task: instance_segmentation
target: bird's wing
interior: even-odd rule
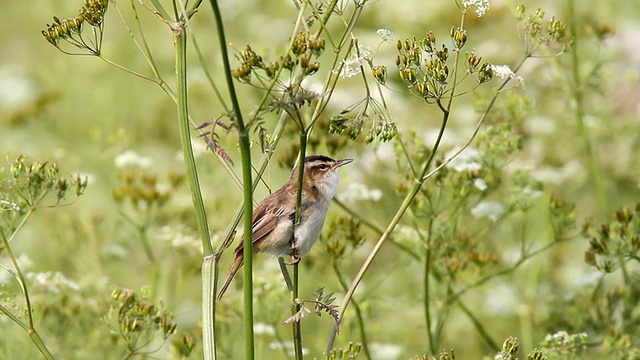
[[[272,209],[270,214],[262,214],[262,216],[257,216],[261,214],[257,213],[253,225],[252,229],[253,235],[252,241],[254,243],[260,240],[266,236],[274,230],[277,225],[283,218],[290,217],[293,212],[289,207],[285,206]],[[265,210],[265,212],[269,210]]]
[[[276,227],[279,221],[283,220],[285,218],[291,217],[295,215],[295,211],[293,211],[287,206],[280,206],[282,207],[268,209],[267,207],[259,207],[255,209],[253,219],[254,219],[252,227],[252,242],[255,243],[259,241],[271,233]],[[243,240],[244,236],[242,236],[240,242],[235,250],[236,254],[237,253],[243,250],[244,246]]]

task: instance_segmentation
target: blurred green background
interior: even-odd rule
[[[46,42],[41,32],[54,17],[74,17],[82,1],[3,1],[0,62],[0,150],[8,163],[20,154],[42,161],[58,161],[62,174],[81,173],[91,179],[86,194],[69,206],[39,211],[13,243],[16,254],[28,254],[31,272],[60,272],[83,287],[78,299],[44,290],[36,308],[44,340],[62,358],[85,358],[105,340],[99,336],[100,317],[86,319],[87,314],[98,314],[114,285],[138,290],[144,285],[175,314],[179,327],[197,332],[200,307],[199,282],[200,256],[187,186],[172,187],[169,203],[153,213],[131,213],[114,199],[113,192],[122,181],[123,171],[113,161],[129,149],[150,161],[150,166],[130,171],[157,177],[159,183],[168,184],[172,176],[184,173],[174,103],[157,86],[118,69],[92,56],[66,56]],[[638,200],[640,145],[640,22],[640,8],[635,1],[583,1],[577,1],[580,64],[585,84],[586,122],[606,191],[607,209],[599,203],[573,114],[570,90],[559,78],[568,76],[569,54],[556,59],[533,59],[520,73],[526,82],[527,114],[518,125],[524,148],[506,162],[515,168],[525,168],[553,194],[576,205],[580,219],[605,220],[619,206],[634,206]],[[403,254],[389,245],[377,260],[376,279],[364,284],[362,292],[372,291],[366,318],[370,340],[380,347],[378,359],[407,358],[427,351],[422,314],[413,290],[421,281]],[[568,296],[584,277],[593,276],[582,257],[588,242],[578,239],[553,250],[548,263],[535,269],[538,277],[554,277],[554,288],[540,294],[523,293],[499,281],[469,295],[468,305],[486,309],[484,320],[497,339],[520,334],[528,352],[545,333],[519,322],[524,313],[546,317],[545,299]],[[374,1],[366,8],[354,32],[361,43],[374,47],[379,41],[376,29],[391,29],[398,40],[432,31],[444,40],[460,15],[453,1]],[[287,45],[297,12],[290,1],[225,1],[221,1],[229,43],[237,50],[249,42],[255,50],[275,59]],[[355,182],[383,192],[379,202],[357,202],[352,206],[383,227],[402,199],[394,193],[398,175],[385,172],[384,161],[393,158],[392,146],[367,146],[358,142],[335,156],[354,157],[355,163],[344,169],[338,194]],[[485,17],[468,16],[469,43],[491,63],[514,65],[522,51],[513,13],[519,2],[494,0]],[[241,189],[232,183],[214,155],[201,150],[197,158],[212,234],[223,232],[241,199]],[[131,27],[132,12],[129,2],[117,2],[107,12],[102,54],[108,59],[147,76],[152,74],[118,14],[118,8]],[[414,131],[420,138],[433,139],[440,122],[436,111],[399,91],[387,92],[387,103],[402,135]],[[145,33],[161,75],[174,88],[172,31],[153,14],[138,5]],[[190,43],[189,90],[190,112],[197,122],[205,122],[222,114]],[[205,1],[190,25],[216,82],[223,81],[211,8]],[[476,358],[490,353],[461,314],[451,314],[443,348],[455,348],[459,359]],[[469,95],[457,101],[444,146],[458,145],[470,134],[477,118],[473,102],[483,100]],[[0,318],[2,358],[37,357],[26,335],[5,318]],[[280,324],[290,309],[281,286],[270,304],[257,303],[257,322],[275,325],[281,338],[288,339],[290,329]],[[225,355],[241,348],[241,300],[239,292],[227,294],[229,302],[223,304],[223,330],[238,336],[225,347]],[[325,317],[303,322],[305,346],[311,349],[311,358],[321,356],[332,321]],[[303,293],[311,293],[318,283],[337,291],[337,281],[318,272],[322,249],[316,248],[303,266]],[[362,95],[354,79],[345,79],[327,111],[329,117]],[[127,218],[142,222],[154,219],[148,235],[154,247],[155,265],[147,259],[137,230]],[[522,1],[531,10],[538,7],[566,22],[566,1]],[[282,340],[267,334],[258,336],[261,358],[281,358],[285,352],[269,346]],[[265,174],[272,191],[285,181],[290,173],[273,162]],[[262,92],[238,85],[244,111],[251,112]],[[395,47],[390,45],[380,47],[375,60],[394,72]],[[344,263],[343,273],[352,278],[367,252],[363,250]],[[239,169],[239,155],[232,132],[220,139]],[[270,258],[262,257],[257,270],[278,281],[279,273]],[[345,326],[338,340],[359,340],[354,325]],[[286,140],[276,158],[284,158],[294,138]],[[542,282],[521,274],[507,281]],[[276,125],[276,114],[264,121],[270,131]],[[270,190],[259,186],[255,199],[261,199]],[[171,243],[178,235],[187,237],[186,245]],[[600,42],[593,33],[606,30],[606,38]],[[369,232],[365,249],[377,239]],[[70,304],[85,299],[87,308]],[[384,345],[394,348],[390,355],[384,355]],[[259,158],[259,147],[256,142],[252,153]],[[119,358],[122,351],[104,357]],[[333,22],[332,29],[341,29],[341,24]],[[230,262],[222,261],[223,274]]]

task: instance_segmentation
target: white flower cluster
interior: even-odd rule
[[[478,17],[482,17],[485,13],[490,7],[490,5],[489,0],[462,0],[462,7],[463,5],[465,11],[471,7],[471,6],[475,6],[476,10],[475,11]]]
[[[516,76],[514,72],[510,68],[508,65],[491,65],[491,69],[493,70],[494,75],[501,79],[513,79],[517,82],[517,86],[524,88],[525,87],[524,80],[521,76]]]
[[[553,334],[546,334],[544,342],[555,347],[575,347],[586,343],[588,337],[587,333],[570,334],[565,331],[559,331]]]
[[[464,151],[446,165],[449,168],[451,168],[458,172],[473,171],[479,171],[482,167],[481,161],[483,154],[481,151],[475,149],[469,148]],[[448,159],[455,155],[456,149],[448,152],[445,156],[446,159]]]
[[[17,211],[21,211],[21,208],[16,204],[12,202],[5,200],[0,199],[0,211],[8,210]]]
[[[339,198],[343,201],[347,203],[352,203],[358,201],[377,201],[381,200],[382,196],[382,191],[378,189],[369,189],[365,184],[359,183],[353,183],[349,184],[346,190],[342,192]]]
[[[394,37],[393,34],[393,32],[387,29],[381,28],[376,31],[378,35],[382,38],[382,41],[387,42],[392,42]]]
[[[35,272],[27,273],[26,276],[27,279],[33,282],[33,285],[45,289],[44,292],[55,293],[60,293],[61,291],[71,289],[79,292],[80,288],[79,284],[66,278],[61,272],[50,272]]]
[[[150,167],[152,164],[151,158],[140,156],[136,151],[129,150],[121,154],[116,157],[114,162],[116,167],[121,168],[131,166],[136,166],[144,168]]]
[[[361,67],[367,63],[372,60],[373,50],[369,47],[358,44],[358,50],[352,50],[352,54],[347,58],[341,61],[342,63],[342,68],[339,75],[342,78],[350,78],[357,75],[361,72]]]
[[[0,263],[0,284],[5,284],[9,282],[12,277],[12,273],[15,274],[14,272],[11,273],[7,270],[13,268],[13,266],[7,258],[5,263]],[[16,261],[18,265],[23,271],[28,268],[32,267],[33,263],[26,253],[23,253],[16,257]]]
[[[505,210],[503,206],[499,203],[490,201],[485,201],[478,203],[475,207],[471,209],[471,214],[476,218],[481,218],[486,217],[493,221],[497,221],[502,214],[503,214]]]
[[[200,252],[201,250],[201,244],[199,240],[196,236],[186,233],[187,229],[183,226],[172,227],[171,225],[162,227],[158,236],[159,240],[163,241],[169,244],[174,248],[179,249],[194,250]]]
[[[294,354],[294,345],[292,341],[288,341],[284,342],[272,342],[268,345],[270,349],[277,350],[282,349],[286,349],[288,354],[291,356],[295,355]],[[302,351],[303,355],[308,355],[310,350],[306,348],[302,348]]]

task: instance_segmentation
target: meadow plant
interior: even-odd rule
[[[7,254],[11,264],[2,267],[16,280],[25,303],[26,322],[15,299],[0,303],[0,312],[26,331],[45,359],[54,355],[36,330],[29,290],[48,283],[48,291],[68,300],[67,307],[41,303],[57,319],[65,319],[67,308],[101,321],[106,332],[104,347],[116,346],[112,353],[129,357],[159,356],[250,359],[276,354],[299,360],[307,355],[328,359],[381,358],[385,349],[378,339],[391,343],[409,335],[420,339],[392,346],[394,354],[423,354],[414,359],[456,359],[451,343],[462,348],[459,323],[462,318],[477,335],[485,359],[550,359],[573,358],[601,345],[602,352],[625,358],[638,353],[638,289],[634,267],[639,257],[638,210],[620,209],[611,221],[595,227],[579,219],[575,204],[558,196],[528,168],[513,162],[529,140],[522,125],[535,106],[526,94],[538,85],[520,72],[533,59],[551,64],[562,53],[572,51],[573,70],[578,71],[576,19],[567,24],[539,8],[530,12],[523,4],[512,11],[521,47],[521,57],[510,65],[493,63],[481,50],[483,36],[474,24],[506,7],[487,1],[450,0],[456,20],[444,29],[421,29],[421,35],[402,35],[381,26],[361,25],[380,3],[366,0],[293,1],[287,9],[289,33],[266,45],[253,40],[239,47],[227,39],[229,16],[216,0],[211,0],[219,60],[210,60],[210,49],[201,47],[204,31],[202,1],[131,1],[129,10],[107,0],[85,0],[74,18],[55,18],[41,32],[47,42],[66,55],[90,55],[159,87],[175,105],[185,170],[171,171],[163,182],[151,159],[130,151],[116,157],[112,197],[120,217],[136,231],[151,269],[149,291],[133,292],[118,284],[112,294],[81,302],[85,290],[103,294],[107,285],[91,289],[59,272],[22,273],[28,262],[12,252],[14,236],[47,198],[59,206],[70,192],[81,196],[87,185],[87,179],[59,177],[56,163],[31,163],[20,156],[3,175],[0,200],[2,220],[0,254]],[[290,268],[279,258],[284,283],[273,266],[260,268],[266,275],[253,278],[251,227],[254,189],[273,188],[265,172],[274,154],[279,165],[288,169],[312,152],[363,154],[359,178],[334,199],[341,213],[330,215],[315,252]],[[570,297],[547,299],[545,294],[561,285],[542,276],[542,267],[553,267],[570,240],[590,238],[584,261],[602,274]],[[232,215],[204,200],[193,137],[214,155],[232,185],[242,189],[243,200]],[[242,302],[231,293],[218,303],[214,301],[221,258],[226,258],[241,219],[246,234]],[[112,61],[106,54],[111,13],[118,18],[149,69],[141,72]],[[181,330],[173,302],[187,290],[193,277],[200,286],[202,315]],[[194,54],[211,90],[206,117],[196,110],[192,86],[188,84],[188,55]],[[169,30],[174,46],[175,83],[167,77],[150,31],[157,23]],[[183,183],[189,184],[191,207],[182,214],[174,204]],[[393,102],[418,105],[407,120],[398,120]],[[568,87],[580,108],[582,79],[574,73]],[[588,140],[584,144],[598,191],[598,167]],[[463,123],[465,105],[473,101],[473,125]],[[619,272],[624,276],[620,286],[609,286],[605,279]],[[209,226],[219,216],[229,220],[226,231]],[[502,326],[501,319],[519,319],[519,328]],[[134,260],[124,263],[132,269],[150,270]],[[437,121],[435,136],[419,133]],[[309,314],[329,315],[330,321],[309,318]],[[551,307],[548,313],[538,314],[536,305]],[[584,114],[576,114],[577,125],[584,126]],[[282,323],[292,326],[290,335],[284,335]],[[296,218],[302,204],[300,183]],[[99,329],[86,336],[101,337]],[[590,139],[585,128],[580,136]]]

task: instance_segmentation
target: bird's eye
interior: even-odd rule
[[[317,167],[321,170],[325,170],[329,168],[330,167],[326,164],[321,164]]]

